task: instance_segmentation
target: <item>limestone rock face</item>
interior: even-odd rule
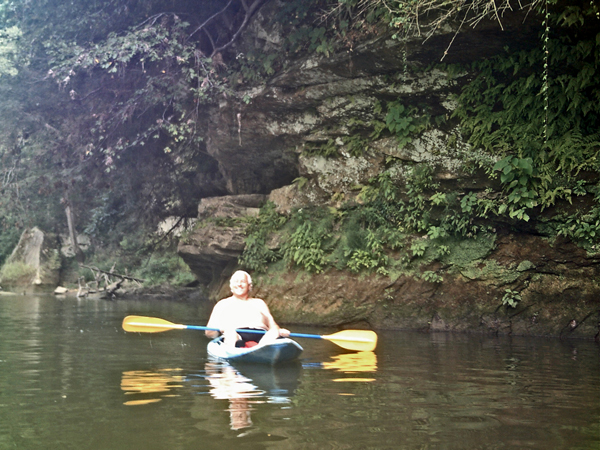
[[[266,200],[266,196],[258,194],[247,194],[243,195],[235,195],[229,196],[213,197],[202,199],[198,207],[198,219],[219,218],[238,218],[246,216],[254,216],[258,215],[259,209]]]
[[[446,35],[433,38],[424,45],[420,39],[404,42],[393,40],[388,36],[378,36],[358,45],[350,52],[344,50],[326,57],[313,55],[290,61],[287,68],[262,85],[256,86],[241,84],[236,96],[223,97],[218,105],[209,110],[207,152],[217,161],[220,174],[232,196],[204,198],[198,207],[198,220],[215,217],[225,219],[257,214],[256,208],[268,197],[282,213],[313,205],[339,206],[356,200],[361,186],[386,168],[394,175],[395,181],[401,184],[407,168],[416,163],[426,163],[437,169],[435,175],[441,183],[464,183],[482,190],[487,187],[487,179],[459,171],[461,152],[470,151],[453,125],[433,129],[400,147],[396,138],[385,136],[371,136],[373,122],[385,120],[376,105],[394,99],[408,106],[414,103],[430,109],[431,114],[450,114],[455,106],[449,97],[458,91],[461,82],[468,74],[452,78],[440,70],[420,72],[420,68],[442,56],[454,32],[446,29]],[[221,220],[220,225],[206,224],[192,232],[179,247],[179,253],[202,282],[210,282],[221,269],[234,262],[243,249],[243,229],[237,225],[224,227]],[[242,55],[246,48],[268,52],[281,45],[281,28],[269,19],[269,8],[277,8],[277,1],[268,3],[255,18],[238,47]],[[483,53],[502,49],[503,38],[479,43],[478,47]],[[338,156],[328,158],[305,149],[329,146]],[[511,29],[511,40],[527,34],[527,27]],[[365,138],[356,149],[349,140],[353,135]],[[478,55],[460,53],[463,62]],[[462,36],[455,43],[458,49],[462,44]],[[393,157],[392,168],[387,157]],[[485,26],[477,32],[486,33]]]
[[[199,206],[199,219],[204,219],[200,226],[188,233],[187,238],[179,242],[178,252],[196,275],[201,283],[207,284],[220,279],[221,274],[227,266],[236,263],[244,248],[245,225],[236,223],[235,220],[247,216],[257,215],[260,207],[266,200],[266,196],[258,194],[226,196],[203,199]]]
[[[329,142],[341,150],[340,166],[356,166],[366,161],[343,161],[352,158],[343,139],[353,135],[370,136],[373,120],[383,120],[376,107],[380,102],[399,101],[407,107],[417,105],[432,116],[450,115],[456,106],[451,97],[469,77],[468,73],[450,76],[442,70],[422,70],[427,66],[437,62],[466,64],[478,58],[497,54],[508,44],[525,45],[536,37],[534,19],[526,20],[520,12],[503,16],[504,32],[493,22],[481,23],[474,29],[465,29],[456,36],[453,28],[441,29],[424,43],[421,36],[403,41],[392,39],[390,34],[377,35],[327,56],[316,54],[288,60],[285,68],[263,84],[255,85],[242,81],[235,96],[223,97],[218,105],[208,112],[206,151],[218,162],[219,171],[230,194],[269,193],[290,184],[298,175],[316,178],[329,177],[329,172],[318,173],[320,163],[298,157],[308,145],[321,145]],[[389,137],[369,137],[369,149],[381,163],[383,155],[394,156],[408,162],[427,162],[439,166],[441,172],[457,177],[461,151],[474,151],[467,148],[450,122],[443,127],[437,127],[404,146]],[[282,26],[271,19],[280,3],[274,0],[267,3],[254,18],[235,50],[239,58],[250,52],[272,53],[282,48]],[[339,192],[344,188],[331,179],[328,194]],[[351,183],[349,177],[360,175],[352,172],[346,176],[345,184]],[[371,165],[375,162],[372,155],[366,157]]]
[[[69,236],[65,234],[60,236],[60,240],[63,244],[61,248],[61,254],[65,257],[70,258],[74,258],[76,255],[71,241]],[[89,236],[81,234],[76,236],[78,246],[81,250],[85,252],[90,248],[91,244],[91,240]]]
[[[434,332],[439,331],[477,332],[486,334],[555,336],[593,339],[599,332],[600,307],[598,282],[598,258],[591,257],[571,243],[561,242],[550,245],[539,237],[507,234],[498,237],[494,248],[480,264],[465,267],[455,264],[455,269],[444,274],[442,283],[429,282],[418,277],[404,275],[394,279],[386,276],[357,274],[334,270],[315,275],[291,270],[285,273],[254,276],[255,295],[266,300],[276,318],[283,323]],[[516,307],[504,306],[503,301],[508,286],[521,291]]]
[[[383,34],[328,56],[313,55],[288,61],[284,69],[260,86],[240,83],[236,95],[221,98],[220,104],[209,111],[207,151],[216,161],[230,196],[203,199],[198,208],[199,226],[180,243],[178,251],[203,284],[211,284],[210,295],[213,300],[228,294],[225,276],[233,270],[244,248],[244,226],[238,218],[257,214],[259,205],[268,198],[282,214],[313,205],[338,207],[343,203],[361,202],[357,192],[373,177],[387,170],[396,185],[401,187],[413,165],[424,164],[433,169],[433,177],[442,190],[480,193],[499,187],[483,173],[460,171],[466,156],[476,159],[485,156],[466,143],[452,114],[456,107],[453,97],[472,76],[468,73],[450,75],[442,70],[421,70],[440,61],[465,64],[500,53],[507,44],[526,47],[538,39],[532,20],[523,21],[523,14],[505,14],[503,32],[495,23],[483,23],[458,35],[448,26],[423,43],[422,37],[400,42]],[[497,333],[573,335],[590,337],[597,333],[600,258],[567,243],[548,244],[542,237],[506,227],[504,233],[467,265],[456,259],[435,261],[421,270],[433,273],[444,271],[443,280],[427,280],[421,272],[396,276],[357,275],[332,269],[316,275],[298,272],[291,268],[256,276],[254,294],[267,300],[279,322],[434,331],[477,331]],[[394,101],[412,113],[414,106],[441,121],[421,134],[399,137],[373,131],[386,123],[380,105]],[[256,16],[236,50],[242,56],[246,48],[267,53],[281,46],[281,26],[267,19],[278,2],[270,1]],[[505,295],[519,295],[516,309],[505,304]]]
[[[53,290],[59,282],[60,274],[60,258],[58,240],[55,236],[45,233],[38,228],[34,227],[23,232],[19,241],[13,252],[2,268],[0,284],[13,288],[28,291],[35,288]]]

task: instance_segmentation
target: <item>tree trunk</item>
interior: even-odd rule
[[[81,263],[85,262],[85,256],[83,252],[78,245],[74,225],[74,219],[72,211],[68,199],[65,207],[65,214],[66,212],[69,234],[77,262]]]

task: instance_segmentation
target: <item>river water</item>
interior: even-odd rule
[[[276,368],[254,366],[237,368],[207,360],[206,339],[200,331],[176,330],[154,334],[125,333],[120,326],[125,315],[133,314],[160,317],[177,323],[204,325],[211,306],[197,306],[170,301],[99,300],[27,296],[0,296],[0,450],[11,449],[161,449],[558,449],[600,449],[600,348],[595,342],[549,339],[398,332],[379,332],[379,345],[374,353],[350,353],[325,340],[299,339],[305,350],[299,363]],[[294,332],[329,335],[334,329],[291,327]]]

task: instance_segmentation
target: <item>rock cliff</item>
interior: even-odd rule
[[[312,55],[288,61],[287,67],[261,86],[240,86],[236,98],[225,98],[209,112],[207,151],[217,162],[231,196],[201,201],[198,217],[205,222],[180,242],[179,253],[205,285],[210,283],[213,300],[227,294],[225,281],[244,249],[245,228],[243,220],[225,221],[255,214],[267,198],[274,203],[283,215],[300,208],[360,204],[360,187],[385,170],[393,174],[393,182],[402,187],[408,171],[418,163],[432,167],[434,180],[442,189],[480,194],[498,188],[497,182],[476,171],[467,173],[462,169],[465,155],[475,156],[479,150],[468,147],[451,115],[456,105],[452,97],[471,76],[468,72],[453,74],[440,68],[423,70],[443,59],[447,63],[467,63],[499,52],[506,45],[526,47],[537,38],[533,20],[523,22],[523,15],[515,13],[506,17],[504,31],[491,22],[455,35],[455,29],[444,30],[429,39],[395,40],[384,34],[328,57]],[[415,272],[392,275],[358,274],[332,269],[315,275],[280,265],[257,277],[255,294],[266,299],[281,322],[430,330],[450,330],[591,337],[597,335],[600,304],[600,255],[591,255],[570,242],[550,242],[530,227],[517,229],[508,222],[499,222],[493,231],[475,243],[454,247],[449,255],[433,259]],[[372,132],[382,117],[379,104],[394,101],[406,111],[426,111],[430,117],[444,117],[444,122],[399,144],[396,137]],[[267,7],[259,13],[236,51],[277,46],[279,28],[263,18],[270,13]],[[389,251],[391,258],[406,257],[407,250]],[[281,236],[271,236],[271,248],[278,249]],[[423,272],[444,276],[424,278]],[[337,157],[326,157],[329,150]]]
[[[0,274],[0,282],[4,288],[17,289],[21,292],[44,291],[52,291],[58,283],[60,278],[60,266],[59,241],[57,236],[44,233],[37,226],[24,231],[15,249],[2,267]]]

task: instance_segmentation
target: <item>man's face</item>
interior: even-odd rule
[[[248,295],[249,289],[249,285],[245,274],[239,274],[230,280],[230,285],[231,291],[234,295],[244,297]]]

